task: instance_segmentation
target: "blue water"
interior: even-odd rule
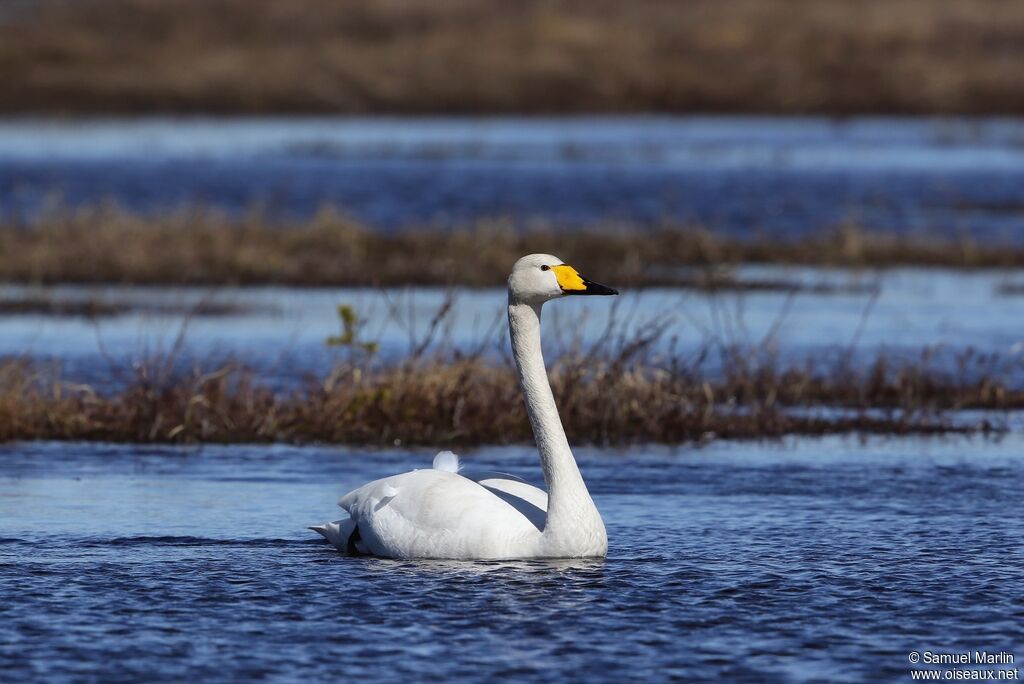
[[[160,447],[33,443],[0,445],[0,681],[95,682],[181,681],[491,681],[506,674],[518,681],[910,681],[909,652],[1009,651],[1024,660],[1024,520],[1019,512],[1024,472],[1024,436],[1017,416],[1004,439],[796,439],[764,444],[717,442],[703,448],[579,450],[582,467],[609,529],[610,556],[604,561],[479,563],[407,562],[343,558],[304,527],[335,518],[337,496],[368,479],[427,465],[433,452],[290,446]],[[237,213],[259,203],[270,212],[303,216],[330,202],[382,229],[429,222],[444,226],[494,214],[571,225],[597,221],[692,221],[738,235],[791,236],[830,228],[849,218],[877,230],[1020,240],[1024,234],[1024,120],[661,118],[612,119],[329,119],[0,121],[0,214],[31,221],[56,203],[72,207],[108,199],[148,213],[195,202]],[[1024,298],[999,293],[1021,273],[908,270],[887,272],[744,268],[740,276],[867,286],[831,293],[716,295],[663,290],[624,293],[614,311],[626,334],[653,319],[671,323],[657,355],[669,349],[691,359],[707,344],[752,346],[797,362],[850,352],[855,360],[927,353],[940,370],[962,374],[956,360],[969,349],[1001,359],[992,373],[1018,385],[1024,371]],[[323,345],[338,328],[335,306],[349,303],[368,321],[365,338],[381,342],[383,356],[405,354],[446,296],[441,290],[4,288],[2,294],[171,302],[221,299],[250,309],[239,315],[196,318],[189,323],[182,362],[239,359],[282,387],[323,372],[345,352]],[[131,314],[98,321],[40,316],[6,316],[0,329],[0,355],[56,360],[70,380],[106,383],[138,358],[173,347],[183,317]],[[461,291],[442,344],[505,354],[501,290]],[[569,301],[551,306],[545,347],[551,359],[574,344],[615,343],[605,331],[611,306]],[[510,471],[537,483],[540,472],[531,448],[469,451],[469,465]]]
[[[522,222],[539,219],[565,226],[615,220],[634,223],[691,222],[736,235],[799,236],[853,221],[876,230],[1020,240],[1024,217],[1024,121],[1011,119],[855,119],[726,117],[656,118],[584,118],[554,119],[162,119],[59,121],[0,120],[0,213],[32,220],[53,203],[71,207],[108,200],[141,211],[154,212],[197,203],[240,213],[258,204],[271,213],[304,217],[328,202],[377,227],[463,224],[480,217],[507,216]]]
[[[668,325],[655,351],[693,362],[707,346],[725,345],[776,353],[782,363],[802,364],[811,358],[829,368],[839,357],[870,364],[880,352],[893,360],[921,361],[922,349],[929,348],[927,365],[935,371],[955,373],[964,381],[971,371],[983,371],[1017,384],[1024,378],[1024,327],[1014,323],[1024,319],[1024,296],[1002,295],[1000,285],[1024,281],[1021,272],[970,272],[934,269],[909,269],[883,272],[751,267],[738,270],[737,277],[845,286],[864,285],[863,290],[816,293],[763,292],[712,294],[666,289],[626,290],[616,299],[569,298],[546,306],[545,352],[551,360],[578,343],[614,354],[618,334],[607,335],[610,317],[627,339],[652,321]],[[261,377],[285,385],[303,381],[309,374],[322,375],[350,353],[324,344],[340,328],[336,306],[350,304],[366,322],[362,337],[379,343],[383,357],[403,357],[419,344],[449,293],[437,287],[387,290],[326,288],[165,288],[0,286],[0,296],[8,298],[34,297],[127,302],[188,307],[203,301],[235,304],[242,313],[194,318],[186,325],[182,366],[239,361],[260,371]],[[33,315],[4,317],[0,330],[0,355],[59,361],[68,380],[102,384],[115,375],[110,366],[131,378],[131,362],[172,348],[183,324],[184,316],[135,313],[101,320]],[[502,289],[456,290],[452,315],[435,338],[439,346],[469,351],[480,348],[493,357],[507,355],[506,293]],[[960,360],[969,348],[993,361],[961,367]],[[713,375],[721,358],[713,350],[702,364]]]
[[[610,532],[610,553],[605,561],[480,563],[392,561],[342,557],[303,528],[336,515],[335,498],[370,477],[427,465],[431,453],[318,447],[151,447],[72,444],[16,444],[0,447],[0,670],[5,681],[92,682],[183,681],[492,681],[507,674],[522,682],[667,680],[910,682],[908,652],[1008,651],[1024,659],[1024,518],[1019,514],[1024,472],[1024,439],[1015,434],[997,443],[968,439],[805,439],[763,444],[719,442],[701,449],[581,450],[577,456]],[[503,469],[536,481],[540,473],[531,448],[469,451],[470,465]]]

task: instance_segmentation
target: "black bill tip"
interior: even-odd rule
[[[586,278],[582,278],[583,282],[585,286],[585,290],[573,293],[573,294],[590,295],[617,295],[620,293],[617,289],[591,281]]]

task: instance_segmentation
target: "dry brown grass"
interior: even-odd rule
[[[668,225],[652,228],[600,225],[578,230],[561,230],[553,226],[522,229],[506,221],[481,221],[469,227],[449,231],[427,228],[384,234],[327,208],[308,221],[285,223],[269,220],[258,212],[236,220],[210,210],[183,210],[149,218],[106,206],[48,215],[32,228],[0,224],[0,281],[40,284],[67,283],[200,284],[285,284],[302,286],[443,285],[494,286],[502,283],[515,260],[525,253],[554,252],[596,278],[623,287],[664,285],[705,289],[796,289],[797,284],[785,281],[748,281],[739,279],[729,268],[741,262],[859,267],[923,266],[978,267],[1024,267],[1024,245],[932,240],[876,234],[852,226],[794,241],[767,239],[738,240],[717,236],[709,230]]]
[[[166,359],[133,365],[133,376],[119,390],[107,393],[62,380],[55,368],[19,361],[0,362],[0,440],[96,440],[129,442],[325,442],[374,445],[526,443],[533,439],[512,365],[478,358],[448,359],[419,357],[393,365],[378,365],[364,358],[340,366],[323,378],[310,378],[300,390],[280,393],[239,365],[176,375]],[[896,365],[881,357],[869,368],[785,366],[739,354],[727,363],[725,373],[705,373],[701,360],[660,359],[648,353],[660,330],[654,329],[639,333],[609,353],[567,355],[553,365],[550,378],[567,432],[574,443],[684,442],[723,438],[771,438],[789,434],[999,432],[1002,428],[985,417],[953,421],[945,409],[1024,409],[1024,391],[1006,386],[995,372],[968,374],[936,370],[923,361]],[[965,359],[965,367],[991,371],[990,360]]]
[[[311,0],[40,0],[0,8],[0,112],[188,112],[255,113],[279,112],[410,113],[701,111],[755,112],[1024,113],[1024,4],[1017,0],[536,0],[511,2],[386,0],[328,3]]]

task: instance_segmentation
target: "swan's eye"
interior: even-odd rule
[[[542,271],[546,271],[550,270],[550,266],[546,265],[542,265],[541,268]]]

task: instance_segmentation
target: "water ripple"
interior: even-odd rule
[[[1024,640],[1024,525],[1015,505],[1024,477],[1021,443],[903,441],[898,449],[884,442],[798,441],[782,446],[728,444],[685,454],[654,450],[614,456],[582,452],[583,467],[609,526],[611,546],[607,560],[486,562],[404,561],[342,557],[303,527],[333,510],[339,486],[324,486],[322,478],[225,481],[225,473],[261,469],[316,473],[335,456],[315,449],[280,449],[273,460],[250,448],[215,450],[184,461],[170,450],[166,467],[145,467],[109,449],[99,456],[89,445],[65,445],[48,453],[48,465],[0,481],[0,490],[27,495],[0,498],[0,671],[13,680],[133,682],[190,679],[214,682],[261,678],[290,682],[333,679],[483,682],[503,675],[527,682],[674,679],[706,681],[908,681],[907,653],[914,649],[1011,651]],[[354,481],[420,462],[418,454],[358,458],[338,454]],[[498,451],[476,458],[530,476],[521,454]]]

